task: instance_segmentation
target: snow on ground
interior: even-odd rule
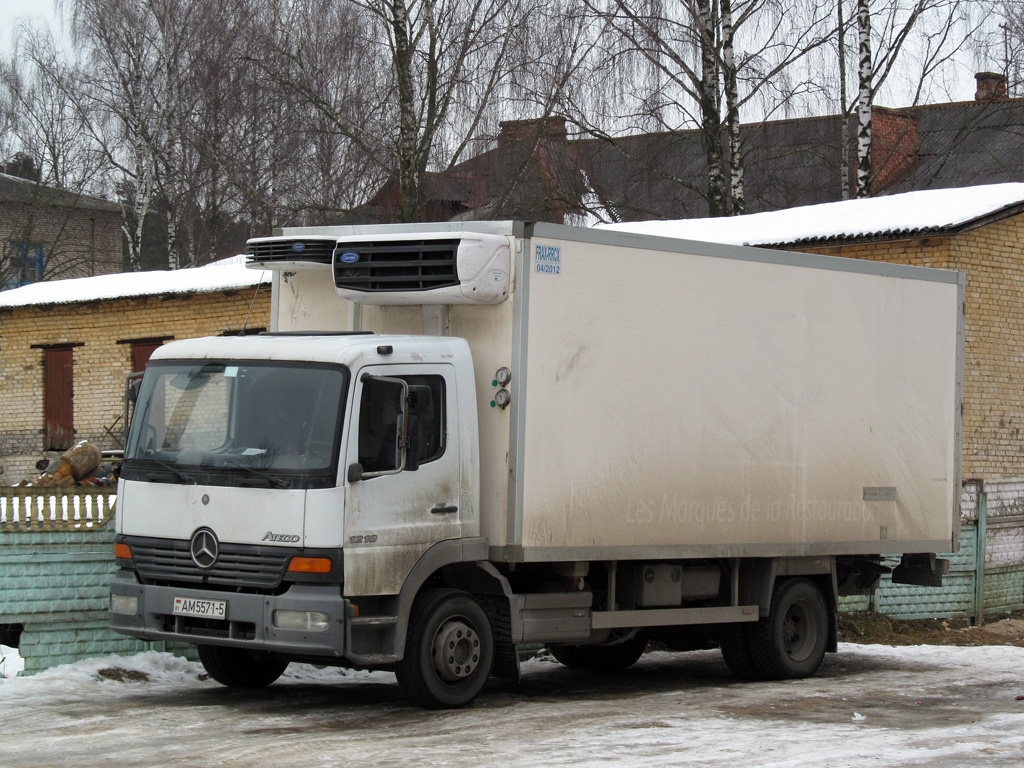
[[[923,646],[899,648],[843,644],[812,680],[741,684],[729,675],[717,650],[683,654],[649,653],[631,670],[618,674],[566,669],[546,658],[525,662],[522,686],[495,681],[468,709],[445,712],[422,711],[404,701],[390,673],[353,672],[293,665],[279,683],[260,691],[229,690],[203,677],[201,666],[161,653],[92,659],[25,678],[0,680],[0,711],[15,714],[0,731],[0,763],[6,768],[111,765],[126,768],[161,766],[359,766],[363,768],[420,765],[513,768],[543,766],[658,766],[858,768],[868,766],[947,768],[1024,765],[1024,680],[1024,649],[1000,646],[968,647]]]
[[[24,669],[24,663],[20,655],[16,649],[4,645],[0,645],[0,679],[17,676],[18,673]]]
[[[601,229],[642,234],[739,245],[795,244],[804,241],[925,231],[957,226],[1024,201],[1024,183],[1006,183],[962,188],[919,191],[887,196],[843,201],[726,218],[710,218],[667,221],[647,221],[597,225]]]

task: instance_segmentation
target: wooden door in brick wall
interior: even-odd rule
[[[74,438],[73,401],[73,347],[57,347],[44,349],[44,419],[45,425],[44,450],[65,450],[73,446]]]
[[[163,341],[147,341],[132,343],[131,349],[132,355],[132,372],[141,372],[145,370],[150,357],[154,351],[162,345]]]

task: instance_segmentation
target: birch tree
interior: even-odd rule
[[[871,124],[873,97],[873,62],[871,52],[871,16],[869,0],[857,0],[858,62],[857,136],[857,198],[869,197],[871,190]]]
[[[175,3],[159,4],[150,0],[80,0],[74,6],[72,16],[73,40],[88,59],[88,87],[83,99],[84,108],[98,116],[91,126],[94,136],[101,145],[108,161],[120,176],[115,182],[123,201],[123,229],[126,237],[129,261],[134,271],[142,268],[142,244],[146,221],[156,199],[158,164],[167,147],[174,103],[171,78],[174,56],[180,40],[168,20]]]
[[[858,94],[856,103],[857,121],[857,197],[871,195],[871,109],[879,93],[885,91],[893,98],[913,106],[943,89],[946,84],[943,78],[955,68],[957,58],[968,48],[978,24],[971,20],[969,0],[856,0],[856,27],[858,34]]]
[[[632,67],[634,76],[639,73],[638,58],[647,64],[651,74],[635,83],[638,103],[620,105],[621,115],[644,111],[648,119],[663,129],[676,130],[697,127],[706,161],[706,185],[700,190],[706,197],[710,216],[742,213],[747,209],[743,168],[744,159],[740,128],[743,110],[755,103],[761,115],[793,97],[793,90],[781,85],[787,71],[816,48],[826,44],[831,34],[829,6],[815,0],[794,4],[765,0],[681,0],[672,4],[654,0],[638,3],[628,0],[586,0],[589,9],[606,28],[606,35],[617,40],[607,48],[609,60],[620,66]]]

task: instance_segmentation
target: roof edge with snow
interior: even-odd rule
[[[270,285],[270,272],[250,269],[235,258],[200,267],[183,269],[125,273],[59,280],[43,281],[0,292],[0,310],[37,306],[76,304],[143,297],[178,296],[222,292],[254,288],[263,283]]]
[[[1024,182],[918,191],[879,197],[856,199],[733,217],[635,222],[597,226],[603,229],[684,239],[740,245],[771,247],[822,245],[958,234],[1024,212]]]

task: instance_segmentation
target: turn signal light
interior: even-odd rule
[[[287,570],[291,573],[302,573],[325,574],[330,572],[332,567],[332,561],[328,558],[293,557],[291,560]]]
[[[122,543],[115,543],[115,557],[119,559],[132,559],[132,554],[129,545]]]

